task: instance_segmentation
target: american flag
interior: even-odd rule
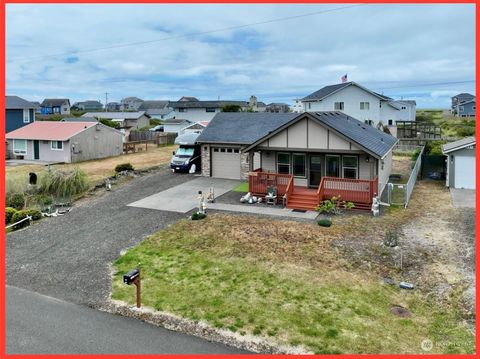
[[[341,77],[342,84],[343,83],[347,82],[347,74],[345,74],[345,75]]]

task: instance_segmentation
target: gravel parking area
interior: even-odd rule
[[[185,214],[129,207],[127,204],[166,189],[193,179],[193,175],[185,174],[173,174],[165,167],[154,173],[136,179],[103,195],[85,199],[77,203],[69,214],[63,216],[45,219],[25,229],[8,234],[6,240],[6,279],[8,284],[72,302],[94,306],[100,306],[108,297],[111,289],[109,264],[118,257],[122,250],[136,245],[145,237],[186,216]]]

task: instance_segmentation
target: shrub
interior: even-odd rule
[[[120,127],[120,123],[113,121],[109,119],[99,119],[99,122],[109,127],[116,128],[114,129],[119,129]]]
[[[43,207],[47,207],[51,205],[53,202],[52,197],[49,195],[37,195],[36,197],[35,195],[34,201],[37,205],[43,208]]]
[[[159,119],[153,118],[152,117],[149,121],[150,126],[154,126],[152,127],[163,124],[163,122]]]
[[[39,189],[41,193],[54,195],[60,197],[67,197],[77,195],[85,192],[88,188],[88,184],[87,175],[77,167],[72,171],[64,171],[58,170],[45,173],[41,178]]]
[[[42,214],[39,210],[33,209],[28,209],[27,211],[26,209],[27,215],[31,216],[33,221],[40,220],[42,218]]]
[[[191,219],[194,220],[200,220],[205,218],[206,216],[206,214],[202,213],[196,212],[192,214]]]
[[[5,210],[5,224],[7,224],[11,223],[11,221],[14,215],[17,211],[16,209],[11,207],[7,207]]]
[[[13,193],[9,195],[8,195],[6,199],[6,206],[8,207],[12,207],[18,210],[24,209],[23,208],[25,204],[25,198],[23,193]]]
[[[29,216],[28,211],[29,210],[19,210],[21,211],[17,211],[12,217],[12,218],[11,222],[14,223],[18,222],[23,219]],[[28,226],[30,224],[30,220],[26,220],[22,222],[17,224],[13,227],[15,230],[18,229]]]
[[[413,154],[411,156],[411,160],[415,162],[420,154],[421,150],[422,149],[417,148]]]
[[[134,169],[134,167],[129,163],[121,163],[123,164],[118,164],[115,168],[115,172],[129,171],[133,171]]]
[[[340,214],[341,212],[341,208],[347,209],[351,209],[354,208],[354,204],[351,202],[346,202],[341,200],[341,196],[339,195],[335,196],[328,200],[329,199],[322,201],[321,205],[317,206],[316,211],[321,212],[319,213],[336,214]]]
[[[317,222],[319,226],[326,227],[330,227],[332,224],[331,220],[329,219],[321,219]]]
[[[385,233],[384,244],[385,246],[390,247],[396,247],[398,244],[398,234],[396,231],[388,230]]]

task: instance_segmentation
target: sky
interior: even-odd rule
[[[291,103],[327,85],[339,83],[346,73],[349,80],[394,98],[416,100],[418,108],[449,108],[451,96],[461,92],[475,93],[475,9],[473,4],[421,5],[322,4],[316,5],[272,5],[230,4],[226,5],[158,4],[63,4],[6,4],[6,87],[8,95],[16,95],[31,101],[41,101],[45,98],[69,98],[71,103],[84,100],[98,100],[104,103],[108,91],[108,102],[134,95],[144,100],[176,100],[183,96],[194,96],[202,100],[248,100],[251,95],[256,95],[259,101]]]

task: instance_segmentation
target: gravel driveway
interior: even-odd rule
[[[77,203],[70,213],[63,216],[45,219],[25,229],[8,234],[6,240],[6,275],[7,284],[23,288],[68,301],[93,306],[100,306],[109,296],[111,285],[109,264],[117,258],[122,250],[136,245],[145,237],[186,216],[186,214],[130,207],[127,204],[166,189],[193,179],[193,175],[185,174],[173,174],[166,167],[154,173],[134,179],[129,183],[95,198],[87,199]]]

